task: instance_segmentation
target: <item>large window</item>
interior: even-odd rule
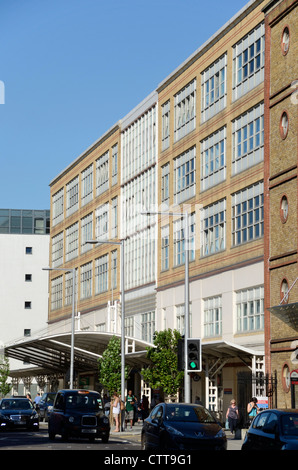
[[[256,287],[239,291],[236,293],[237,313],[237,332],[239,333],[249,331],[264,330],[264,288],[265,287],[261,286]]]
[[[219,296],[204,299],[204,337],[212,337],[221,335],[222,331],[222,298],[223,297]]]
[[[162,185],[161,189],[161,193],[162,203],[169,205],[170,191],[170,163],[166,163],[161,169]]]
[[[264,104],[262,103],[250,110],[233,121],[233,144],[232,167],[232,173],[235,174],[240,172],[262,161],[264,157]]]
[[[101,194],[106,191],[109,187],[109,151],[107,151],[107,152],[98,159],[97,158],[96,165],[96,196],[97,196]]]
[[[53,195],[52,200],[52,209],[53,213],[52,220],[52,224],[55,225],[62,221],[64,217],[64,188],[60,189],[57,193]]]
[[[179,156],[174,160],[174,202],[178,204],[194,196],[195,194],[195,167],[196,151],[196,147],[194,147]]]
[[[188,243],[185,244],[185,234],[184,219],[180,219],[175,221],[173,225],[174,243],[174,266],[178,266],[185,263],[185,249],[188,249],[189,257],[189,261],[193,261],[195,258],[195,213],[193,213],[188,217],[189,223],[189,229],[188,227],[189,234],[189,238]]]
[[[215,62],[202,73],[202,100],[201,113],[202,122],[204,122],[226,107],[226,78],[227,58],[227,54],[225,54]]]
[[[162,150],[164,150],[168,148],[170,143],[170,100],[169,100],[163,105],[162,106]]]
[[[59,276],[51,281],[51,310],[55,310],[62,307],[63,295],[63,276]]]
[[[262,237],[264,233],[264,195],[263,182],[260,182],[232,195],[232,240],[233,246],[239,245]]]
[[[92,200],[93,196],[93,164],[92,164],[82,172],[81,191],[81,206],[83,206]]]
[[[66,185],[66,214],[67,218],[69,216],[77,210],[78,210],[79,188],[79,177],[77,176],[71,181]]]
[[[263,82],[264,78],[265,48],[265,29],[264,24],[261,24],[252,31],[234,46],[233,55],[233,99],[235,100],[242,96],[256,86]]]
[[[205,190],[225,180],[226,176],[226,155],[225,157],[226,149],[226,127],[222,128],[201,142],[201,191]]]
[[[56,267],[62,264],[63,264],[63,243],[64,235],[63,231],[52,238],[52,267]]]
[[[66,229],[66,239],[65,256],[65,260],[66,262],[73,258],[78,256],[78,222]]]
[[[142,339],[144,341],[149,342],[153,342],[153,337],[155,330],[155,311],[144,313],[141,316]]]
[[[161,268],[163,271],[169,269],[169,247],[170,249],[169,240],[169,225],[168,225],[161,228]]]
[[[92,240],[93,238],[93,213],[91,213],[82,219],[81,220],[81,253],[83,253],[90,249],[91,249],[91,244],[86,244],[87,239],[88,240]]]
[[[83,299],[88,298],[92,296],[92,262],[90,262],[80,267],[81,268],[80,275],[81,284],[80,282],[80,298]]]
[[[118,144],[117,144],[112,147],[112,185],[113,185],[117,184],[118,180]]]
[[[174,137],[175,143],[190,132],[195,129],[196,125],[196,79],[195,79],[175,95],[174,105],[175,115]]]
[[[226,208],[226,200],[224,199],[202,209],[201,214],[201,256],[205,256],[219,252],[225,249]]]
[[[95,260],[95,294],[98,294],[104,292],[108,290],[108,273],[109,269],[108,262],[108,254],[106,254]]]
[[[110,204],[106,203],[96,209],[96,238],[99,239],[100,237],[107,238],[108,238],[109,230],[109,205]]]

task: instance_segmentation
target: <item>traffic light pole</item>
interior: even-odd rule
[[[186,211],[184,214],[184,222],[185,226],[184,228],[185,232],[184,237],[185,248],[184,246],[185,256],[185,324],[184,347],[185,360],[184,379],[184,391],[185,395],[184,399],[185,403],[191,403],[190,388],[190,377],[187,370],[188,369],[187,362],[187,341],[189,337],[189,235],[188,214]]]

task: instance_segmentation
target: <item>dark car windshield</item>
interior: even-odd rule
[[[29,410],[33,408],[33,406],[30,400],[24,399],[20,399],[16,400],[12,399],[6,399],[1,401],[1,409],[4,410]]]
[[[173,405],[167,405],[166,410],[166,420],[169,421],[193,422],[206,423],[214,423],[216,422],[214,418],[206,408],[199,406],[177,406]]]
[[[88,394],[67,394],[66,396],[66,400],[65,404],[67,410],[72,409],[70,410],[78,409],[97,411],[102,409],[101,398],[96,395]]]
[[[45,393],[41,398],[41,400],[48,403],[49,401],[52,405],[55,398],[56,394],[57,393]]]
[[[292,413],[294,414],[289,414],[282,415],[281,420],[282,434],[286,436],[293,436],[298,437],[298,414]]]

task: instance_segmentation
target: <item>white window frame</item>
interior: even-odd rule
[[[96,160],[96,196],[98,196],[103,193],[107,190],[109,189],[109,151],[107,151],[101,156]]]
[[[237,321],[237,333],[242,333],[256,331],[264,331],[264,286],[257,286],[246,289],[236,291],[236,299]]]
[[[161,271],[165,271],[169,269],[169,252],[170,248],[169,233],[169,225],[161,227]]]
[[[220,294],[219,296],[215,296],[203,299],[204,305],[204,337],[207,338],[220,336],[222,333],[222,297]]]
[[[196,147],[194,146],[185,152],[174,159],[174,202],[178,204],[195,196],[196,188]]]
[[[167,101],[167,102],[163,104],[161,108],[162,110],[162,151],[167,149],[168,147],[169,149],[170,141],[170,100]]]
[[[62,265],[63,263],[63,258],[64,238],[64,232],[60,232],[60,233],[53,237],[52,240],[52,267],[56,267]]]
[[[66,185],[66,217],[70,216],[72,214],[78,210],[79,204],[79,176],[77,176]]]
[[[86,168],[86,169],[82,171],[81,176],[81,206],[85,205],[93,199],[93,163]]]
[[[108,284],[109,264],[109,254],[105,254],[95,260],[95,294],[99,294],[108,291],[108,287],[109,283]]]
[[[227,103],[227,86],[226,82],[227,72],[227,52],[208,67],[202,74],[201,79],[201,122],[203,123],[225,108]]]
[[[92,261],[90,262],[85,264],[80,267],[80,299],[86,299],[92,297],[92,277],[93,265]]]
[[[108,238],[109,236],[109,203],[105,203],[100,206],[96,209],[96,239],[100,239],[101,237]]]
[[[264,103],[261,103],[240,116],[232,122],[233,145],[232,162],[232,173],[233,175],[245,170],[263,161],[264,157]]]
[[[226,179],[226,127],[223,127],[205,139],[201,143],[201,192],[220,183]]]
[[[174,97],[174,142],[176,142],[191,132],[196,128],[196,79],[194,78],[191,82],[178,92]]]
[[[87,251],[91,249],[92,245],[90,244],[86,244],[87,239],[88,240],[92,240],[93,238],[93,213],[91,213],[82,218],[81,221],[81,253],[85,253]]]
[[[212,255],[225,250],[226,246],[226,198],[219,201],[206,207],[201,210],[201,257]]]
[[[264,186],[263,181],[246,188],[232,195],[232,246],[237,246],[263,237],[264,233]]]
[[[78,228],[79,226],[77,221],[76,223],[72,225],[66,229],[65,246],[65,260],[66,262],[78,256],[78,244],[79,232]]]
[[[63,307],[63,275],[51,280],[51,310],[56,310]]]
[[[141,335],[141,339],[144,341],[151,343],[153,342],[153,337],[156,330],[155,325],[156,327],[155,311],[149,311],[151,312],[142,313],[141,316],[141,331],[142,331]]]
[[[264,81],[265,51],[265,28],[264,23],[261,23],[236,44],[233,49],[233,101],[239,98]]]
[[[59,191],[52,196],[52,210],[53,208],[52,224],[53,226],[63,221],[64,217],[64,188],[61,188]]]
[[[112,148],[112,185],[113,185],[117,184],[118,180],[118,144],[115,144]]]

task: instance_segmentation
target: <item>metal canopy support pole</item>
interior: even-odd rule
[[[125,301],[124,270],[124,239],[121,242],[121,399],[125,402]]]
[[[70,389],[74,388],[73,387],[74,366],[74,341],[75,321],[75,268],[73,268],[72,271],[72,281],[73,285],[72,300],[72,313],[71,334],[71,350],[70,369]]]

